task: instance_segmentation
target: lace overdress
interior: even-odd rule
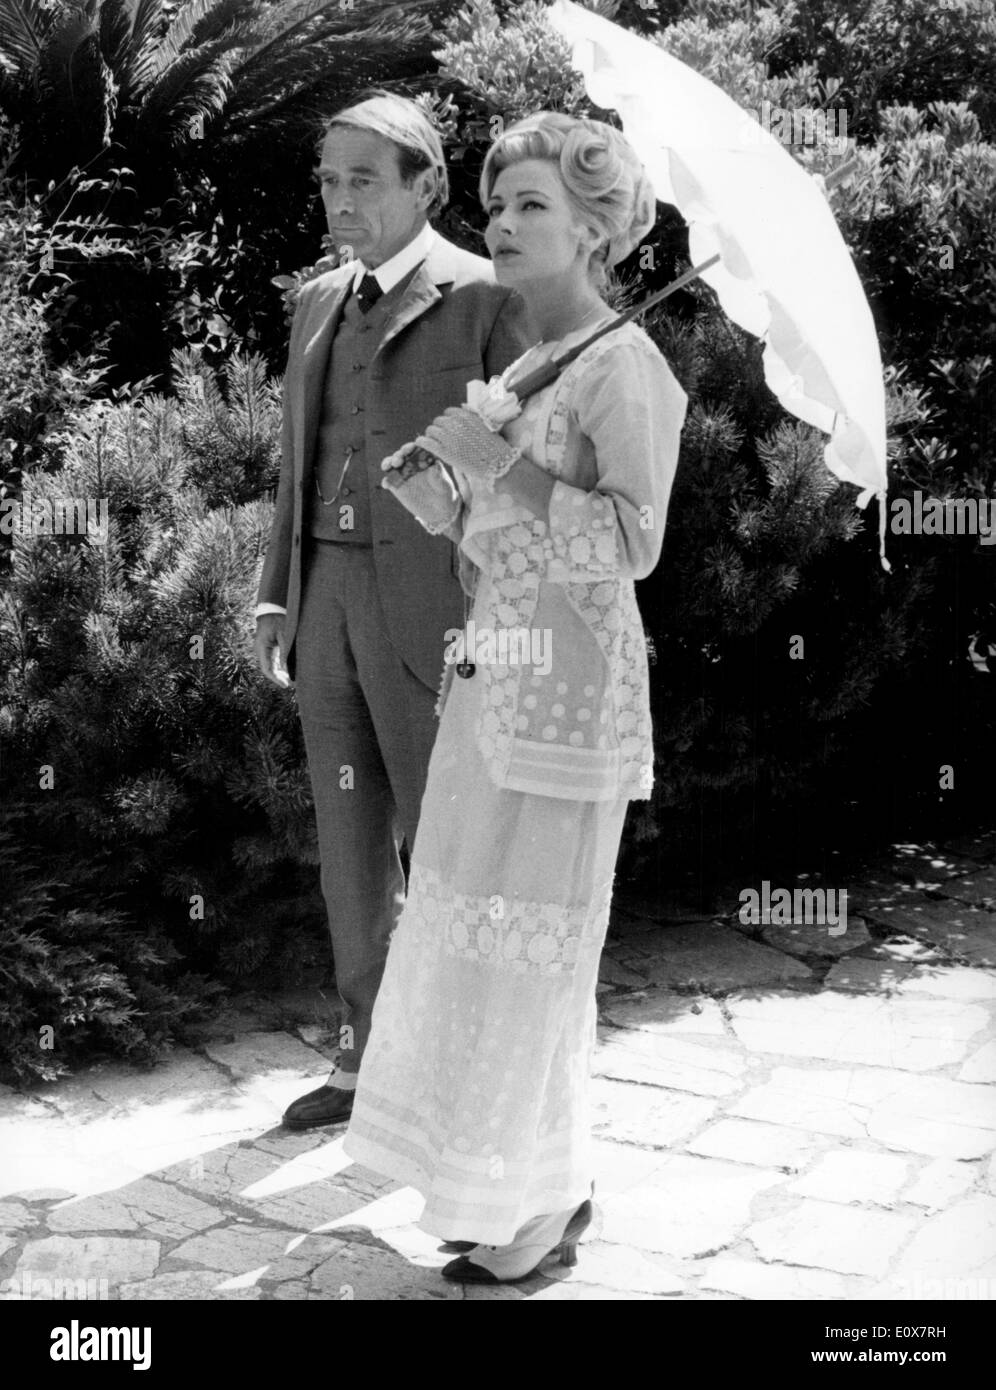
[[[630,324],[599,341],[501,433],[558,479],[545,522],[504,496],[469,487],[460,523],[463,569],[476,580],[470,623],[448,657],[439,724],[412,856],[406,905],[393,935],[344,1146],[348,1156],[417,1189],[426,1199],[421,1228],[441,1238],[505,1245],[531,1216],[576,1207],[591,1186],[589,1077],[596,1022],[595,985],[608,921],[614,870],[629,800],[651,795],[653,761],[645,642],[633,582],[651,572],[658,559],[687,397],[643,331]],[[454,661],[464,654],[476,664],[471,679],[453,679]]]

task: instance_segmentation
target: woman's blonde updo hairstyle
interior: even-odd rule
[[[487,205],[499,174],[510,165],[534,158],[556,163],[568,196],[581,222],[593,228],[603,239],[592,255],[591,269],[596,279],[604,279],[605,269],[614,266],[632,252],[653,225],[656,214],[654,191],[642,165],[623,134],[603,122],[552,112],[539,112],[514,124],[493,143],[485,159],[480,184],[481,203]]]

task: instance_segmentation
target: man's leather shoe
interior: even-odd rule
[[[287,1128],[299,1130],[344,1122],[348,1120],[352,1110],[355,1091],[324,1085],[295,1100],[283,1115],[282,1122]]]

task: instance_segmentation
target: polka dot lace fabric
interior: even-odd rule
[[[541,645],[545,632],[553,652],[553,672],[537,676],[534,662],[481,665],[483,692],[478,729],[480,749],[495,781],[549,794],[608,799],[618,794],[642,800],[651,795],[653,758],[645,636],[632,581],[613,575],[619,554],[612,498],[569,488],[580,521],[554,532],[537,517],[485,533],[489,566],[481,581],[474,617],[480,629],[505,633],[514,652],[512,634],[527,634]],[[555,386],[535,398],[508,434],[538,464],[559,479],[564,471],[570,404],[585,371],[613,346],[610,334],[576,361]],[[538,762],[528,743],[562,748],[569,758],[575,753],[576,777]],[[583,621],[585,633],[572,624],[560,599]],[[519,655],[527,643],[519,636]]]

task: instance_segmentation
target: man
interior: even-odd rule
[[[452,246],[432,229],[427,218],[446,204],[448,185],[441,140],[416,103],[379,92],[333,117],[324,134],[317,173],[331,236],[346,263],[303,286],[293,321],[285,381],[281,469],[274,522],[258,595],[255,655],[265,677],[285,687],[294,677],[316,809],[323,886],[342,1012],[338,1054],[328,1082],[292,1103],[283,1123],[301,1129],[347,1120],[390,936],[405,897],[399,843],[413,843],[436,725],[434,705],[443,665],[445,631],[464,624],[455,548],[446,537],[429,535],[382,486],[381,461],[418,435],[444,408],[464,402],[466,382],[496,375],[523,351],[514,296],[495,285],[490,262]]]

